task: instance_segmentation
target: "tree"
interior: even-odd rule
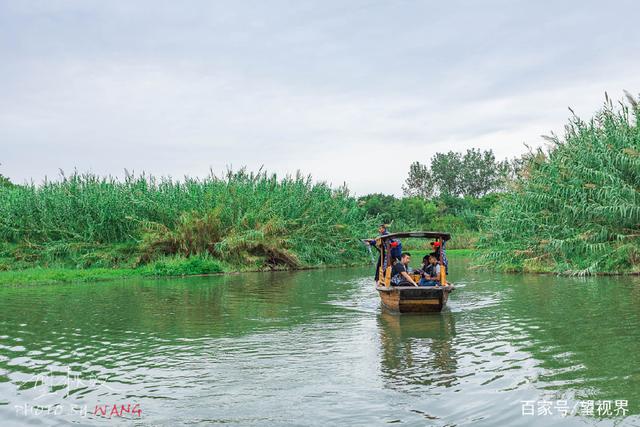
[[[359,203],[364,209],[368,216],[377,216],[385,223],[391,222],[396,216],[398,199],[391,195],[387,195],[379,193],[374,193],[359,198]]]
[[[417,196],[425,199],[430,197],[434,194],[433,187],[433,179],[427,167],[418,162],[415,162],[410,165],[409,175],[402,188],[405,196]]]
[[[438,208],[435,203],[418,196],[412,196],[399,199],[391,195],[386,195],[378,193],[374,193],[359,198],[359,204],[365,211],[368,216],[377,216],[383,222],[389,224],[393,224],[394,229],[428,228],[437,214]]]
[[[430,228],[433,221],[438,213],[438,208],[434,202],[428,201],[423,198],[416,196],[408,197],[398,200],[396,212],[395,214],[398,221],[406,228]]]
[[[505,160],[497,163],[492,150],[482,151],[473,148],[468,150],[462,158],[462,164],[460,180],[460,187],[463,196],[480,197],[492,192],[503,189],[505,181],[509,171],[509,162]]]
[[[433,177],[433,182],[439,194],[455,196],[461,195],[464,191],[461,187],[461,175],[463,166],[463,162],[461,154],[450,151],[447,153],[436,153],[431,159],[430,171]]]
[[[414,195],[426,198],[430,197],[434,194],[457,197],[462,196],[481,197],[492,192],[503,190],[508,175],[510,166],[508,160],[497,162],[492,150],[481,151],[473,148],[468,150],[463,154],[451,151],[444,153],[437,153],[431,158],[429,167],[418,162],[414,162],[410,168],[409,175],[403,188],[405,195]]]

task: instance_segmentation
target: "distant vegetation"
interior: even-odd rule
[[[327,265],[345,265],[368,262],[369,256],[358,239],[375,235],[379,222],[389,223],[392,231],[425,229],[450,231],[456,236],[449,248],[472,248],[479,237],[480,225],[500,197],[497,191],[504,186],[505,163],[496,162],[491,151],[470,150],[463,155],[457,153],[435,154],[430,169],[417,164],[427,172],[428,184],[422,180],[418,189],[412,167],[403,198],[375,193],[356,199],[343,187],[335,189],[302,176],[280,178],[266,173],[229,172],[224,176],[180,181],[143,175],[129,175],[123,180],[76,173],[37,185],[16,185],[0,176],[0,270],[23,270],[24,274],[6,272],[0,282],[47,282],[61,280],[92,280],[96,277],[126,277],[130,275],[183,275],[245,270],[293,269]],[[464,178],[455,173],[441,173],[440,167],[457,167]],[[490,175],[491,184],[478,185],[478,181],[485,182]],[[405,242],[407,248],[415,247],[411,242]],[[114,274],[113,269],[128,270]]]
[[[359,199],[361,205],[369,216],[376,216],[384,222],[391,225],[391,231],[414,230],[422,230],[445,231],[452,233],[455,238],[450,241],[449,248],[474,248],[480,236],[480,229],[483,222],[489,214],[492,207],[496,204],[500,197],[500,193],[494,193],[481,197],[462,197],[443,195],[426,199],[416,196],[397,198],[391,195],[377,194],[370,194]]]
[[[497,161],[492,150],[469,149],[464,153],[451,152],[445,153],[435,153],[426,165],[417,161],[411,164],[403,189],[405,195],[401,198],[382,194],[372,194],[359,198],[360,202],[369,216],[376,216],[392,226],[392,230],[425,230],[446,231],[452,233],[455,237],[449,244],[449,248],[474,248],[479,237],[481,226],[507,185],[513,173],[515,163],[506,160]]]
[[[501,198],[493,214],[483,227],[485,231],[480,246],[486,251],[481,261],[487,267],[508,271],[558,272],[567,274],[586,275],[601,272],[640,272],[640,131],[638,127],[640,108],[636,100],[628,95],[628,104],[615,104],[608,99],[603,109],[587,122],[573,115],[562,139],[552,134],[549,149],[533,151],[524,157],[519,175],[511,190]]]
[[[431,158],[428,166],[419,162],[411,164],[408,177],[403,188],[405,196],[416,196],[426,199],[439,195],[453,197],[477,198],[496,192],[503,191],[512,171],[512,163],[507,160],[497,161],[492,150],[469,149],[463,154],[451,151],[444,153],[436,153]]]

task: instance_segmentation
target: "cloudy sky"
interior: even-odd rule
[[[626,1],[360,1],[182,1],[0,0],[0,172],[17,182],[55,177],[59,169],[121,175],[124,169],[176,177],[206,175],[210,169],[220,173],[228,166],[288,173],[299,170],[335,184],[346,182],[355,193],[382,192],[399,194],[411,161],[427,161],[435,151],[462,151],[469,147],[492,148],[499,157],[514,156],[524,151],[523,142],[534,146],[544,143],[539,135],[562,131],[570,105],[579,116],[588,117],[602,104],[605,90],[615,99],[623,98],[623,89],[640,93],[640,2]]]

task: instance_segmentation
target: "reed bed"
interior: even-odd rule
[[[325,265],[341,265],[359,262],[367,256],[357,239],[369,235],[375,230],[376,218],[368,218],[345,187],[333,188],[326,184],[313,182],[311,177],[298,174],[281,178],[265,172],[251,173],[243,169],[218,177],[212,174],[204,179],[188,178],[181,180],[129,174],[123,179],[76,173],[37,185],[14,186],[0,189],[0,258],[28,264],[66,262],[82,267],[136,266],[169,256],[189,257],[204,255],[231,265],[262,268],[294,268]]]
[[[484,225],[484,237],[479,242],[484,254],[479,263],[487,267],[507,271],[553,272],[574,275],[639,272],[640,268],[640,133],[638,127],[640,109],[636,100],[629,96],[629,102],[616,104],[607,99],[604,108],[587,122],[573,116],[566,128],[564,138],[550,137],[551,149],[532,152],[513,190],[502,197],[492,216]]]

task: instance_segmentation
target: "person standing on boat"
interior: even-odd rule
[[[419,282],[419,286],[435,286],[440,284],[440,279],[441,267],[436,259],[435,255],[431,254],[428,257],[428,264],[425,265],[423,269],[422,277]]]
[[[399,262],[396,261],[392,268],[391,279],[391,284],[394,286],[418,286],[413,279],[409,274],[409,265],[411,257],[410,253],[403,253]]]
[[[378,229],[379,233],[379,237],[381,237],[389,234],[386,224],[380,224]],[[380,254],[379,254],[375,270],[375,279],[376,283],[379,279],[379,271],[381,264],[382,260]],[[375,239],[371,239],[371,240],[364,241],[369,245],[375,247],[380,253],[380,249],[376,247],[376,241]]]

